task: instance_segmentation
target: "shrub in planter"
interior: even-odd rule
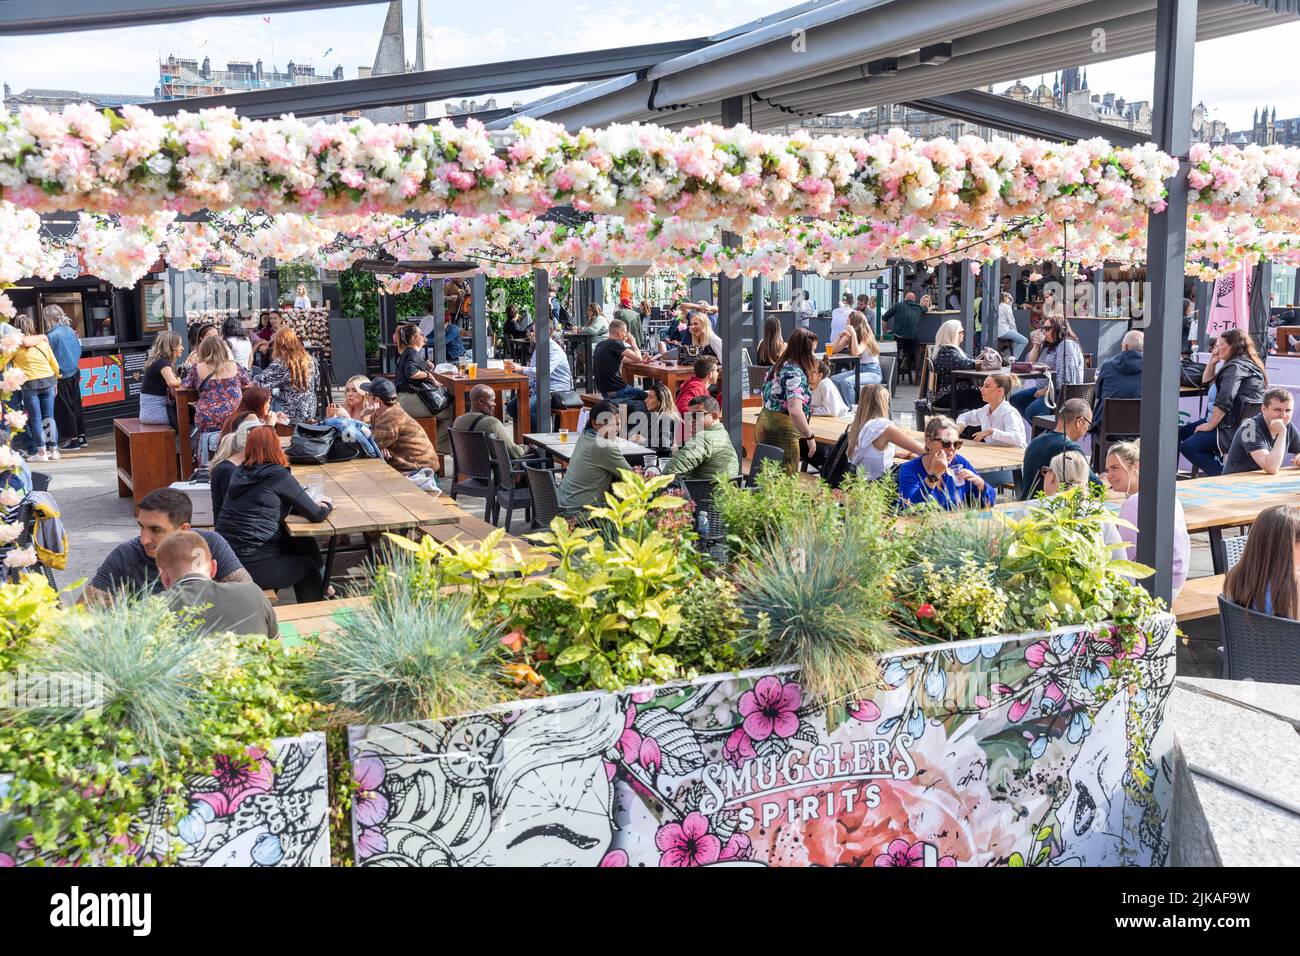
[[[42,864],[321,865],[327,862],[324,738],[306,732],[321,708],[284,689],[292,682],[296,659],[267,638],[204,634],[190,621],[169,612],[159,598],[145,598],[64,616],[47,639],[30,647],[23,660],[23,693],[4,710],[0,733],[0,863]]]

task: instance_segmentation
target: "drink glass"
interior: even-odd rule
[[[569,429],[561,429],[558,434],[559,434],[559,442],[563,444],[568,442],[569,434]]]
[[[315,482],[306,487],[307,494],[312,500],[318,502],[323,496],[323,482]]]
[[[955,487],[959,489],[963,488],[966,483],[965,479],[960,475],[962,468],[955,464],[950,464],[948,468],[948,474],[952,477]]]
[[[829,361],[833,355],[834,347],[833,343],[826,343],[826,356]]]
[[[467,363],[467,377],[472,380],[477,378],[477,363],[473,362]]]
[[[512,359],[506,358],[508,359],[504,359],[503,367],[505,372],[510,373],[514,373],[514,363]]]

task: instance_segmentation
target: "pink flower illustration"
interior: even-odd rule
[[[627,867],[629,864],[627,853],[623,850],[619,849],[614,849],[606,853],[599,864],[600,868],[609,867]]]
[[[636,705],[630,705],[625,716],[625,728],[617,743],[625,762],[631,765],[639,765],[655,774],[662,766],[662,754],[657,741],[650,737],[644,737],[633,728],[637,712]]]
[[[792,737],[799,729],[798,709],[802,700],[801,688],[794,682],[783,684],[775,677],[768,676],[760,679],[752,690],[742,695],[739,701],[738,708],[744,719],[742,725],[746,733],[755,741],[767,739],[773,735],[783,738]]]
[[[747,860],[752,857],[753,849],[750,838],[746,834],[736,831],[728,840],[723,848],[719,857],[719,862],[724,862],[732,860]]]
[[[6,853],[0,853],[0,868],[7,867],[16,867],[17,864],[12,856]]]
[[[234,813],[245,798],[254,794],[270,792],[274,779],[274,771],[263,750],[249,747],[245,758],[232,758],[227,755],[219,755],[215,758],[213,775],[219,786],[219,790],[193,794],[194,798],[210,805],[217,818]]]
[[[664,825],[657,832],[655,842],[661,853],[659,865],[663,867],[691,867],[708,865],[719,861],[723,845],[717,836],[709,832],[707,818],[697,811],[691,811],[680,824],[675,822]]]
[[[373,827],[383,822],[387,817],[390,807],[388,798],[378,791],[385,778],[385,770],[382,759],[373,755],[366,755],[358,758],[353,765],[353,773],[357,788],[354,803],[357,820],[364,827]]]
[[[728,736],[723,748],[723,757],[736,768],[741,767],[746,760],[752,759],[757,755],[752,740],[743,727],[738,727]]]
[[[890,842],[883,853],[875,858],[874,867],[923,867],[925,863],[925,850],[929,845],[923,841],[912,843],[900,838]],[[939,867],[956,867],[956,860],[950,856],[945,856],[938,861]]]
[[[867,700],[853,701],[849,706],[848,711],[850,715],[855,719],[864,722],[872,722],[878,720],[881,714],[879,708],[873,701]]]

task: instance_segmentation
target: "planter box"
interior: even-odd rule
[[[329,866],[327,762],[324,733],[309,733],[296,737],[275,740],[270,754],[258,754],[255,767],[229,769],[223,762],[212,775],[187,780],[188,813],[170,830],[162,830],[155,820],[142,819],[133,826],[129,839],[144,853],[163,853],[169,846],[177,852],[176,865],[191,867],[269,866]],[[6,846],[7,853],[0,853],[0,866],[34,862],[32,851]],[[102,860],[63,857],[56,852],[44,854],[46,865],[65,862],[95,865]],[[8,780],[0,776],[0,794]],[[0,817],[0,835],[4,832],[4,817]]]
[[[1174,619],[1162,614],[1134,655],[1139,674],[1133,684],[1111,677],[1118,649],[1109,641],[1079,628],[918,648],[882,660],[886,688],[846,706],[815,707],[805,700],[796,669],[759,670],[613,694],[584,693],[530,701],[443,721],[350,729],[349,752],[359,789],[354,805],[354,837],[359,865],[990,865],[1161,865],[1167,860],[1170,738],[1162,720],[1174,673]]]

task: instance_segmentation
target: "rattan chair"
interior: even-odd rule
[[[1235,536],[1222,539],[1224,566],[1225,570],[1231,570],[1239,561],[1245,549],[1249,535],[1244,533]]]
[[[460,430],[454,428],[450,430],[454,460],[454,474],[450,495],[454,499],[463,494],[473,497],[481,497],[485,500],[484,520],[491,522],[495,503],[495,482],[492,458],[485,433]]]
[[[523,469],[523,462],[512,460],[509,449],[503,441],[496,436],[487,435],[488,445],[496,465],[496,487],[493,503],[492,524],[498,523],[502,504],[506,509],[505,528],[508,534],[511,530],[513,512],[516,507],[523,506],[526,521],[531,513],[532,500]]]
[[[1300,684],[1300,622],[1261,613],[1241,607],[1221,595],[1218,600],[1223,643],[1220,678],[1232,680],[1253,680],[1271,683]]]
[[[714,504],[715,481],[708,479],[683,480],[682,484],[695,507],[695,515],[696,529],[699,535],[697,546],[699,550],[714,556],[719,556],[716,552],[721,548],[726,537],[723,519]],[[707,516],[707,533],[700,531],[700,514]]]
[[[756,485],[758,477],[761,475],[763,463],[770,461],[775,462],[779,467],[784,465],[785,455],[784,451],[777,447],[760,443],[756,445],[750,468],[747,484],[752,487]]]
[[[1104,467],[1109,448],[1113,444],[1138,437],[1140,433],[1141,399],[1136,398],[1130,399],[1111,398],[1103,401],[1099,426],[1094,444],[1096,455],[1094,470],[1099,472]]]
[[[895,355],[882,354],[878,358],[881,370],[881,383],[887,386],[891,397],[895,394],[897,383],[898,362]]]
[[[526,462],[523,467],[532,501],[532,527],[536,529],[549,527],[552,520],[559,515],[558,492],[554,471],[540,463]]]
[[[747,367],[748,383],[749,389],[751,393],[756,393],[760,392],[765,381],[767,373],[770,371],[771,366],[756,365],[751,364]]]

